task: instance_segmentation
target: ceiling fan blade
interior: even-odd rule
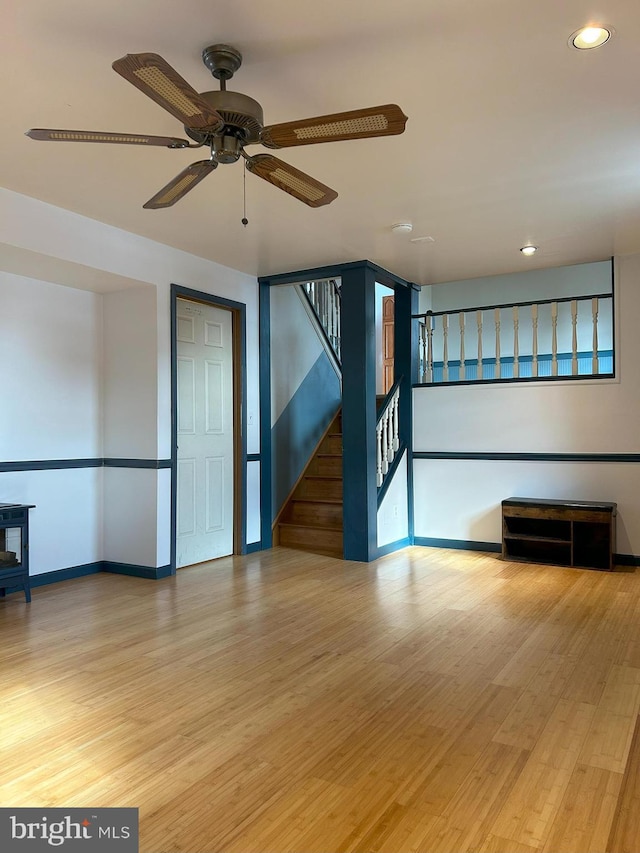
[[[189,192],[198,183],[217,167],[217,163],[213,160],[197,161],[186,168],[142,206],[146,209],[159,209],[171,206]]]
[[[261,134],[261,143],[273,149],[309,144],[400,134],[404,132],[407,118],[396,104],[379,106],[339,113],[268,126],[264,128]]]
[[[269,154],[260,154],[246,158],[247,169],[277,187],[312,207],[319,207],[330,203],[337,197],[338,193],[301,171]]]
[[[113,69],[179,120],[186,127],[200,129],[216,129],[224,124],[224,120],[161,56],[151,53],[129,54],[115,61],[112,65]]]
[[[169,137],[95,131],[49,129],[36,128],[28,130],[25,135],[33,139],[47,141],[65,141],[125,144],[134,144],[152,146],[159,146],[171,148],[181,148],[188,147],[190,143],[186,140]]]

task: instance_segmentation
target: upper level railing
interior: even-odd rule
[[[412,316],[419,321],[419,382],[423,384],[534,379],[583,376],[613,376],[613,293],[601,293],[594,295],[486,306],[475,308],[423,313]]]
[[[303,282],[300,286],[308,300],[338,363],[341,364],[341,302],[340,285],[335,278]]]

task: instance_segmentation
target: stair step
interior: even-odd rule
[[[310,476],[337,476],[342,477],[342,456],[334,454],[316,454],[309,467],[308,471]]]
[[[303,498],[319,499],[324,498],[329,498],[335,500],[342,500],[342,495],[343,485],[341,477],[335,477],[305,476],[296,489],[292,499],[297,500]]]
[[[308,500],[292,500],[286,510],[285,515],[282,519],[283,523],[303,524],[313,526],[323,526],[342,529],[343,510],[342,502],[334,502],[306,499]]]
[[[311,527],[306,525],[285,523],[279,523],[279,541],[281,545],[303,548],[313,550],[320,548],[333,551],[335,549],[342,553],[343,539],[342,529],[331,527]]]

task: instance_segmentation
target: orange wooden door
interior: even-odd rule
[[[383,393],[386,394],[392,388],[394,380],[394,296],[383,297],[382,304],[382,342],[383,364]]]

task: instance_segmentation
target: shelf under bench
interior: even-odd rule
[[[613,557],[615,549],[615,524],[617,509],[616,503],[569,500],[558,500],[512,497],[502,501],[502,557],[507,560],[554,564],[566,566],[612,570],[614,566]]]

